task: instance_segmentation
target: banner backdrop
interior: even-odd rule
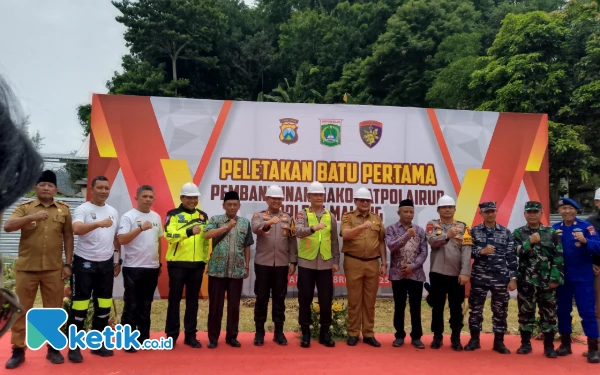
[[[446,193],[457,200],[456,218],[471,226],[481,222],[477,204],[485,200],[498,201],[498,223],[513,229],[524,224],[523,205],[528,200],[540,200],[547,208],[549,201],[547,140],[547,115],[465,111],[375,106],[265,103],[106,95],[93,95],[88,182],[96,175],[107,176],[113,185],[108,202],[122,214],[133,208],[136,188],[144,183],[155,187],[156,202],[153,209],[164,218],[167,211],[179,205],[180,187],[190,180],[201,187],[200,208],[211,216],[223,213],[222,198],[227,191],[237,190],[241,198],[240,216],[250,219],[254,213],[266,209],[264,193],[270,184],[282,185],[285,196],[283,209],[293,217],[307,205],[306,190],[311,181],[321,181],[326,187],[326,205],[339,222],[343,213],[353,210],[353,192],[363,185],[372,191],[374,212],[381,216],[386,227],[398,220],[397,207],[402,199],[410,198],[416,203],[414,223],[424,228],[428,220],[437,218],[436,201]],[[336,297],[346,295],[345,280],[342,267],[334,277]],[[168,294],[168,276],[165,268],[160,278],[155,297],[166,298]],[[253,297],[254,275],[252,261],[250,276],[244,280],[243,296]],[[391,284],[386,276],[380,279],[379,296],[391,296]],[[289,278],[288,297],[296,296],[297,274]],[[120,275],[114,286],[114,298],[123,298],[123,284]],[[202,297],[207,298],[208,278],[205,274],[201,292]],[[545,210],[544,223],[549,223],[549,210]],[[163,239],[163,265],[167,246]],[[429,270],[429,258],[425,264],[426,275]]]

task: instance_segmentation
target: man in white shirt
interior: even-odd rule
[[[114,277],[118,277],[121,261],[114,263],[114,252],[119,252],[120,246],[116,237],[118,225],[118,215],[117,210],[105,203],[110,193],[110,187],[108,179],[102,175],[94,178],[91,185],[92,199],[76,208],[73,215],[73,233],[79,236],[74,252],[73,265],[73,273],[71,277],[71,309],[67,325],[75,324],[78,330],[82,330],[87,313],[91,296],[94,296],[94,313],[91,329],[101,331],[107,326],[113,301],[112,297]],[[84,361],[79,349],[69,350],[68,356],[69,362],[78,363]],[[113,356],[113,351],[103,347],[98,350],[92,350],[91,353],[104,357]]]
[[[152,304],[160,273],[161,265],[161,239],[163,232],[160,215],[150,209],[155,200],[153,187],[147,185],[143,185],[138,188],[136,196],[137,207],[124,214],[121,218],[118,233],[118,240],[121,246],[121,253],[123,261],[124,305],[121,321],[122,325],[129,324],[132,331],[137,329],[141,333],[138,339],[141,345],[150,335],[150,317]],[[125,350],[129,352],[137,352],[135,348]]]

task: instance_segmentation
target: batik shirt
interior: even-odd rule
[[[246,273],[246,269],[245,248],[254,244],[252,233],[249,220],[245,218],[236,217],[237,225],[227,232],[212,239],[212,252],[208,264],[207,275],[216,277],[241,279],[245,277]],[[216,229],[226,226],[230,220],[226,215],[217,215],[210,218],[209,223],[205,226],[205,231]]]

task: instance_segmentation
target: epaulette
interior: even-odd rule
[[[19,204],[18,207],[21,206],[32,203],[33,201],[34,203],[34,200],[30,200]]]
[[[55,200],[56,203],[63,205],[67,207],[69,207],[69,206],[66,202],[58,201],[60,200]]]
[[[175,208],[167,212],[167,216],[171,216],[180,212],[181,212],[179,208]]]

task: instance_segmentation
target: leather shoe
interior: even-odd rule
[[[90,350],[91,354],[98,355],[102,357],[109,357],[114,355],[113,351],[106,348],[107,347],[102,346],[100,349],[96,350]]]
[[[393,347],[399,347],[403,345],[404,343],[404,338],[396,338],[393,343]]]
[[[76,348],[76,349],[68,351],[68,358],[69,362],[74,363],[80,363],[84,360],[83,359],[81,352],[79,348]]]
[[[411,342],[411,343],[415,348],[420,349],[425,349],[425,346],[423,342],[419,339],[413,339]]]
[[[232,339],[226,340],[226,344],[227,344],[233,347],[237,348],[241,347],[241,343],[235,338],[230,338]]]
[[[216,342],[212,342],[210,340],[207,347],[210,349],[213,349],[217,347],[218,344]]]
[[[58,350],[48,347],[48,351],[46,357],[52,364],[60,364],[64,363],[64,358],[60,352]]]
[[[347,345],[352,346],[356,346],[358,342],[358,337],[354,336],[349,336],[347,340]]]
[[[366,337],[368,338],[363,338],[363,343],[365,343],[374,347],[379,347],[382,345],[373,337]]]
[[[189,346],[193,348],[200,348],[202,347],[201,343],[197,340],[195,336],[189,336],[191,337],[186,337],[184,340],[184,344]]]

